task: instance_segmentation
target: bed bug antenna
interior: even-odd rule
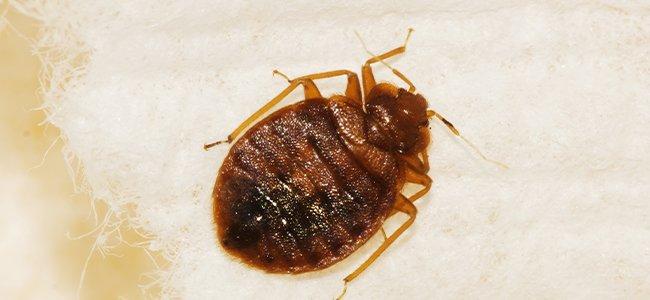
[[[247,265],[267,272],[296,274],[325,269],[347,257],[382,229],[385,219],[399,212],[409,217],[395,230],[353,271],[343,278],[343,287],[338,299],[344,297],[350,283],[368,269],[416,220],[417,208],[413,203],[428,193],[433,181],[427,174],[429,167],[427,148],[430,143],[429,118],[437,117],[456,135],[487,160],[472,144],[461,136],[451,123],[433,111],[427,111],[428,104],[424,96],[413,93],[415,87],[405,76],[384,61],[394,56],[404,53],[412,30],[410,29],[403,44],[378,56],[368,51],[360,36],[356,33],[370,57],[361,67],[361,81],[355,72],[343,69],[315,73],[291,78],[276,70],[272,73],[284,77],[290,84],[249,116],[232,131],[226,140],[204,145],[205,149],[227,142],[233,145],[218,171],[212,195],[217,237],[223,249],[230,254],[245,261]],[[347,76],[345,95],[322,96],[314,80]],[[371,65],[381,63],[392,70],[394,74],[409,85],[409,91],[390,83],[376,83]],[[324,180],[323,191],[316,196],[307,196],[306,187],[298,184],[303,178]],[[304,100],[270,111],[298,87],[303,87]],[[349,239],[327,238],[332,234],[321,225],[325,223],[338,225],[349,233]],[[279,238],[283,241],[292,241],[295,232],[301,228],[315,228],[306,233],[307,238],[285,243],[271,242]],[[292,213],[301,209],[305,201],[315,204],[317,209],[305,211],[307,219]],[[289,261],[281,258],[304,250],[306,256],[317,260],[304,259]],[[407,197],[402,193],[406,184],[421,185],[418,191]],[[351,175],[340,181],[334,179],[339,169]],[[325,153],[336,159],[322,160],[313,156],[317,153]],[[342,209],[328,210],[334,200],[343,203]],[[347,130],[366,126],[388,130]],[[345,198],[331,198],[327,196],[335,191]],[[375,116],[384,109],[391,112],[381,118]],[[315,242],[325,242],[324,247],[309,247]],[[288,224],[303,224],[307,225],[293,228]],[[281,195],[274,192],[281,189],[287,192]],[[274,202],[271,208],[265,200]],[[348,181],[360,182],[351,186]],[[282,202],[289,197],[296,200]],[[387,164],[398,168],[386,168]]]
[[[366,63],[367,64],[377,61],[380,62],[392,71],[394,75],[395,75],[406,83],[409,87],[408,92],[414,93],[416,89],[413,83],[402,73],[388,64],[388,63],[384,61],[383,56],[389,57],[399,53],[405,52],[407,44],[414,29],[409,28],[403,46],[394,49],[382,55],[376,55],[368,49],[360,34],[355,30],[354,32],[357,37],[361,43],[363,48],[367,53],[373,57],[373,58]]]
[[[500,162],[489,158],[482,153],[479,148],[472,143],[466,138],[462,135],[460,133],[451,122],[450,122],[441,115],[430,109],[426,111],[429,118],[435,117],[445,125],[453,134],[459,138],[468,146],[472,149],[484,160],[491,163],[497,165],[499,168],[506,169],[510,168],[505,164]]]

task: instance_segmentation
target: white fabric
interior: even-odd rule
[[[416,204],[420,212],[415,223],[371,268],[349,286],[348,298],[601,298],[650,296],[650,170],[650,5],[643,1],[571,1],[566,4],[540,4],[535,1],[440,1],[436,4],[360,1],[322,3],[264,1],[219,3],[198,1],[52,1],[17,4],[24,12],[43,20],[47,30],[41,44],[58,46],[63,55],[49,57],[58,62],[45,100],[51,109],[51,122],[62,129],[69,150],[78,157],[93,195],[114,206],[116,216],[130,203],[134,211],[130,220],[155,237],[150,249],[163,249],[174,261],[161,274],[164,295],[193,299],[243,297],[332,299],[340,292],[343,277],[359,265],[382,240],[377,236],[351,257],[325,271],[298,276],[268,275],[247,267],[226,256],[215,240],[211,196],[215,175],[227,151],[227,145],[203,152],[202,144],[224,138],[236,125],[286,86],[284,79],[271,77],[273,68],[292,76],[343,68],[358,71],[367,57],[353,31],[357,30],[376,54],[402,44],[408,27],[416,29],[405,56],[389,61],[411,79],[433,108],[448,118],[487,155],[511,166],[504,172],[482,160],[438,123],[432,123],[434,140],[430,149],[432,191]],[[63,78],[72,71],[61,57],[77,57],[82,52],[84,69],[66,82]],[[344,91],[344,78],[318,81],[324,95]],[[377,67],[376,78],[402,84],[384,68]],[[395,217],[386,227],[395,228],[404,217]],[[301,93],[294,93],[286,103],[298,100]]]

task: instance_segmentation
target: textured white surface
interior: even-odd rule
[[[80,1],[73,3],[46,2],[44,11],[26,8],[52,28],[45,42],[62,46],[63,52],[89,50],[84,76],[76,76],[58,93],[46,93],[53,114],[50,121],[63,130],[70,150],[81,160],[93,195],[115,205],[116,212],[128,203],[136,204],[135,222],[156,236],[152,249],[164,249],[175,261],[162,275],[166,295],[200,299],[219,297],[331,298],[339,293],[342,279],[381,242],[377,237],[348,259],[325,271],[299,276],[268,275],[245,267],[225,256],[215,241],[210,196],[214,178],[228,147],[203,152],[203,143],[222,138],[253,111],[285,87],[286,81],[270,76],[276,67],[291,76],[342,68],[358,71],[366,56],[352,31],[359,30],[372,51],[380,52],[400,45],[409,26],[415,29],[407,54],[391,62],[410,78],[433,106],[490,156],[507,163],[512,169],[503,172],[479,159],[438,124],[433,125],[434,141],[430,150],[434,187],[427,197],[417,203],[419,214],[415,225],[347,290],[349,298],[497,298],[650,297],[650,157],[650,3],[623,1],[584,1],[567,4],[536,4],[532,1],[486,1],[481,4],[452,1],[402,4],[361,2],[330,5],[295,3],[281,4],[271,1],[242,4],[215,4],[210,1],[124,1],[118,4]],[[324,95],[344,90],[344,79],[319,81]],[[377,79],[399,82],[379,66]],[[400,216],[388,225],[394,228]],[[300,98],[297,92],[288,102]]]

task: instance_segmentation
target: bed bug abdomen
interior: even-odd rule
[[[389,235],[384,234],[384,241],[370,256],[344,279],[343,296],[349,283],[359,276],[415,222],[418,208],[412,203],[427,194],[432,186],[432,179],[426,174],[429,170],[427,147],[430,141],[429,118],[436,118],[446,125],[451,132],[469,145],[483,158],[506,168],[503,164],[487,159],[440,114],[429,108],[426,100],[404,74],[388,65],[384,60],[405,52],[412,29],[410,29],[403,45],[379,55],[366,51],[372,56],[361,68],[361,83],[356,73],[348,70],[336,70],[310,74],[292,79],[277,71],[290,85],[240,124],[225,139],[204,145],[204,150],[223,143],[231,143],[238,137],[220,169],[213,195],[218,240],[227,251],[250,265],[270,272],[297,273],[321,269],[331,265],[352,253],[379,229],[388,216],[399,212],[409,217]],[[313,80],[347,76],[345,96],[335,95],[327,99],[323,98]],[[371,65],[382,61],[409,89],[403,89],[388,83],[376,84]],[[304,90],[305,100],[283,108],[267,117],[260,119],[300,85]],[[422,188],[407,196],[401,192],[406,183],[418,184]]]
[[[348,256],[377,231],[392,208],[395,197],[397,164],[390,155],[384,155],[381,171],[374,170],[360,161],[349,141],[341,137],[340,115],[333,105],[339,105],[348,114],[359,114],[363,120],[363,109],[344,103],[320,98],[306,100],[278,111],[253,127],[239,140],[234,144],[221,169],[214,192],[215,204],[215,218],[218,224],[218,239],[228,252],[255,266],[270,272],[298,273],[324,268]]]

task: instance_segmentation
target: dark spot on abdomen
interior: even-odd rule
[[[352,236],[356,237],[361,236],[365,229],[365,227],[363,224],[357,223],[351,227],[349,232]]]
[[[251,248],[254,244],[255,246],[259,240],[261,235],[259,231],[255,228],[249,225],[245,225],[236,223],[235,224],[231,224],[231,226],[227,228],[226,233],[222,241],[223,245],[228,248],[241,249]]]
[[[295,273],[321,269],[349,255],[371,236],[379,218],[383,218],[393,201],[392,184],[376,179],[357,159],[340,138],[333,120],[324,102],[307,101],[286,114],[275,117],[262,127],[255,127],[233,146],[220,172],[219,179],[215,187],[215,219],[217,223],[219,239],[227,251],[247,263],[270,272]]]

